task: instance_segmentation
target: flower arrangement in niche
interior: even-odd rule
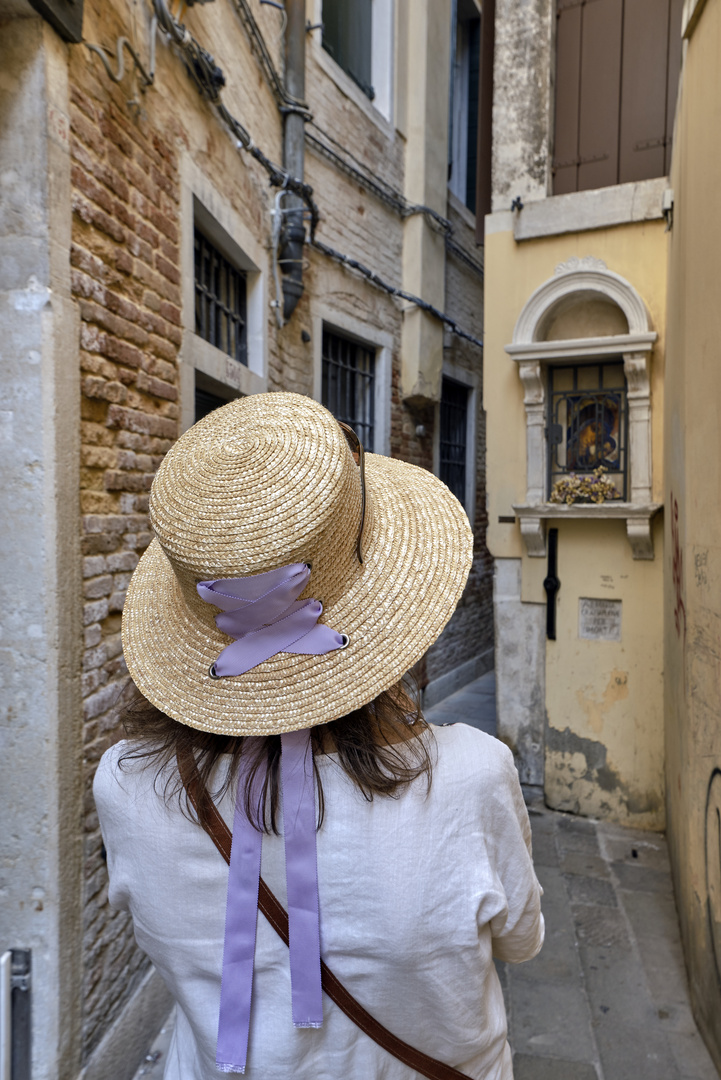
[[[555,482],[549,499],[551,503],[571,505],[575,503],[592,503],[599,504],[605,501],[621,498],[620,494],[610,478],[604,475],[607,471],[604,466],[599,466],[592,473],[579,475],[575,473],[571,473]]]

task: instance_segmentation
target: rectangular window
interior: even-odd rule
[[[449,145],[449,185],[452,191],[471,211],[475,213],[476,195],[481,23],[474,0],[458,0],[452,37],[453,62],[452,66]]]
[[[195,287],[195,333],[239,362],[247,366],[247,329],[246,274],[231,263],[196,227],[194,239]]]
[[[440,478],[449,488],[462,504],[466,504],[467,482],[468,416],[468,388],[445,376],[442,380],[442,387],[440,409],[440,445],[439,450]]]
[[[571,473],[579,475],[590,473],[602,465],[624,501],[627,493],[628,436],[626,380],[622,361],[599,364],[549,367],[549,417],[547,430],[549,471],[549,494],[557,480]]]
[[[555,132],[553,166],[553,192],[557,195],[667,175],[670,165],[672,128],[681,57],[681,19],[683,0],[557,0]]]
[[[372,452],[374,436],[375,350],[324,328],[322,343],[322,404],[331,411],[337,420],[348,424],[355,430],[365,449]]]
[[[195,408],[194,421],[197,422],[216,409],[228,404],[228,399],[196,386],[195,391]]]
[[[372,101],[375,96],[372,81],[372,0],[322,0],[322,46]]]

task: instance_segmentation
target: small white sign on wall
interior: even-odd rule
[[[621,641],[622,601],[580,597],[579,602],[579,638],[601,641]]]

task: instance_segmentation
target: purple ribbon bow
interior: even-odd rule
[[[312,599],[296,601],[310,579],[310,568],[305,563],[295,563],[269,572],[242,578],[198,582],[197,591],[203,600],[222,609],[214,619],[219,630],[236,640],[222,651],[209,671],[216,678],[241,675],[280,652],[320,655],[346,647],[348,637],[317,621],[323,610],[322,602]]]
[[[241,675],[279,652],[321,655],[347,646],[349,638],[318,622],[324,606],[315,599],[296,601],[310,579],[310,566],[299,562],[263,574],[240,578],[199,582],[196,589],[201,598],[222,610],[215,618],[219,630],[236,640],[222,651],[210,670],[213,678]],[[288,903],[292,1016],[295,1028],[320,1027],[323,1023],[316,839],[316,800],[310,730],[282,734],[281,777]],[[249,1033],[262,843],[262,834],[245,815],[245,789],[249,755],[242,755],[229,871],[216,1066],[222,1072],[245,1072]],[[264,773],[259,769],[254,779],[250,805],[257,805]]]
[[[282,734],[281,775],[288,903],[291,987],[293,1025],[298,1028],[321,1028],[323,1020],[320,957],[320,940],[316,840],[316,802],[310,730]],[[216,1067],[222,1072],[245,1072],[248,1048],[262,842],[262,834],[246,816],[244,795],[248,760],[245,754],[242,759],[234,822],[228,885]],[[251,805],[255,805],[264,776],[260,769],[255,776]]]

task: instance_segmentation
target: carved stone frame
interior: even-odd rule
[[[644,302],[628,281],[608,269],[601,260],[588,257],[584,259],[573,258],[557,267],[553,277],[540,286],[527,301],[516,323],[512,342],[505,350],[517,364],[524,391],[527,431],[527,492],[525,505],[514,506],[529,556],[545,557],[544,519],[565,517],[625,517],[634,558],[653,559],[651,519],[661,506],[652,502],[651,391],[650,382],[651,353],[658,334],[650,328],[648,314]],[[558,362],[592,363],[619,356],[623,358],[627,387],[629,443],[629,502],[567,507],[548,503],[546,499],[547,457],[545,432],[547,423],[545,366]],[[563,302],[572,299],[575,294],[580,299],[590,296],[609,300],[621,309],[628,323],[628,334],[554,341],[538,340],[545,319]]]

